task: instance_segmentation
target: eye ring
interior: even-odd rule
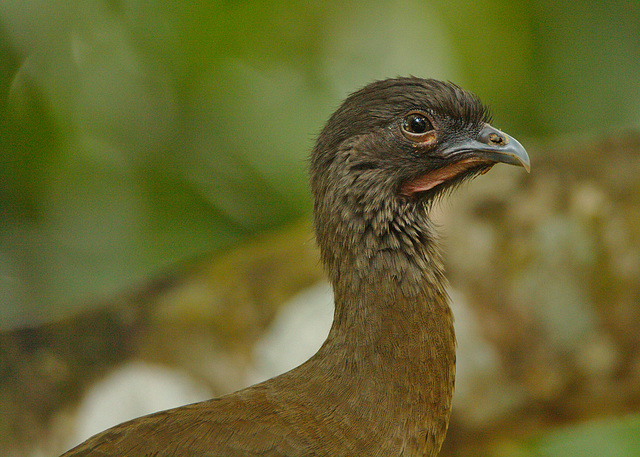
[[[421,143],[429,143],[435,141],[435,136],[434,127],[430,119],[424,112],[418,111],[410,111],[404,118],[401,125],[402,132],[406,138],[414,142]]]

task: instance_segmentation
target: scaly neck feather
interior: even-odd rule
[[[327,265],[335,296],[335,313],[333,326],[325,344],[312,360],[314,364],[335,371],[341,380],[335,384],[342,390],[337,395],[348,400],[360,414],[372,417],[368,425],[390,454],[402,450],[407,455],[436,455],[445,436],[450,412],[455,372],[455,340],[452,317],[445,288],[446,280],[425,204],[407,201],[391,208],[372,211],[373,219],[361,218],[361,224],[352,223],[349,232],[340,232],[340,223],[326,225],[318,233],[323,259]],[[341,245],[338,256],[335,244]]]

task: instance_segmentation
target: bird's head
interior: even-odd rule
[[[407,77],[375,82],[350,95],[332,116],[319,136],[311,158],[311,182],[315,200],[315,220],[320,242],[352,245],[362,243],[362,235],[377,234],[379,239],[398,238],[393,236],[401,227],[414,226],[423,220],[415,219],[426,212],[430,202],[445,190],[466,179],[487,171],[498,162],[522,166],[529,170],[529,157],[518,141],[491,126],[489,111],[476,96],[452,84],[430,79]]]

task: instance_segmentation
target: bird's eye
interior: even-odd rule
[[[402,121],[401,128],[403,135],[417,146],[424,147],[432,146],[436,141],[436,133],[433,125],[429,118],[425,113],[419,111],[415,111],[407,114]]]
[[[419,135],[427,132],[434,129],[429,119],[422,113],[409,113],[405,118],[403,122],[403,130],[410,134]]]

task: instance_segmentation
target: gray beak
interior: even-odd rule
[[[530,170],[530,159],[524,147],[514,138],[486,123],[475,139],[462,142],[457,144],[445,152],[446,154],[470,153],[480,158],[492,161],[498,163],[504,163],[523,167],[528,173]]]

